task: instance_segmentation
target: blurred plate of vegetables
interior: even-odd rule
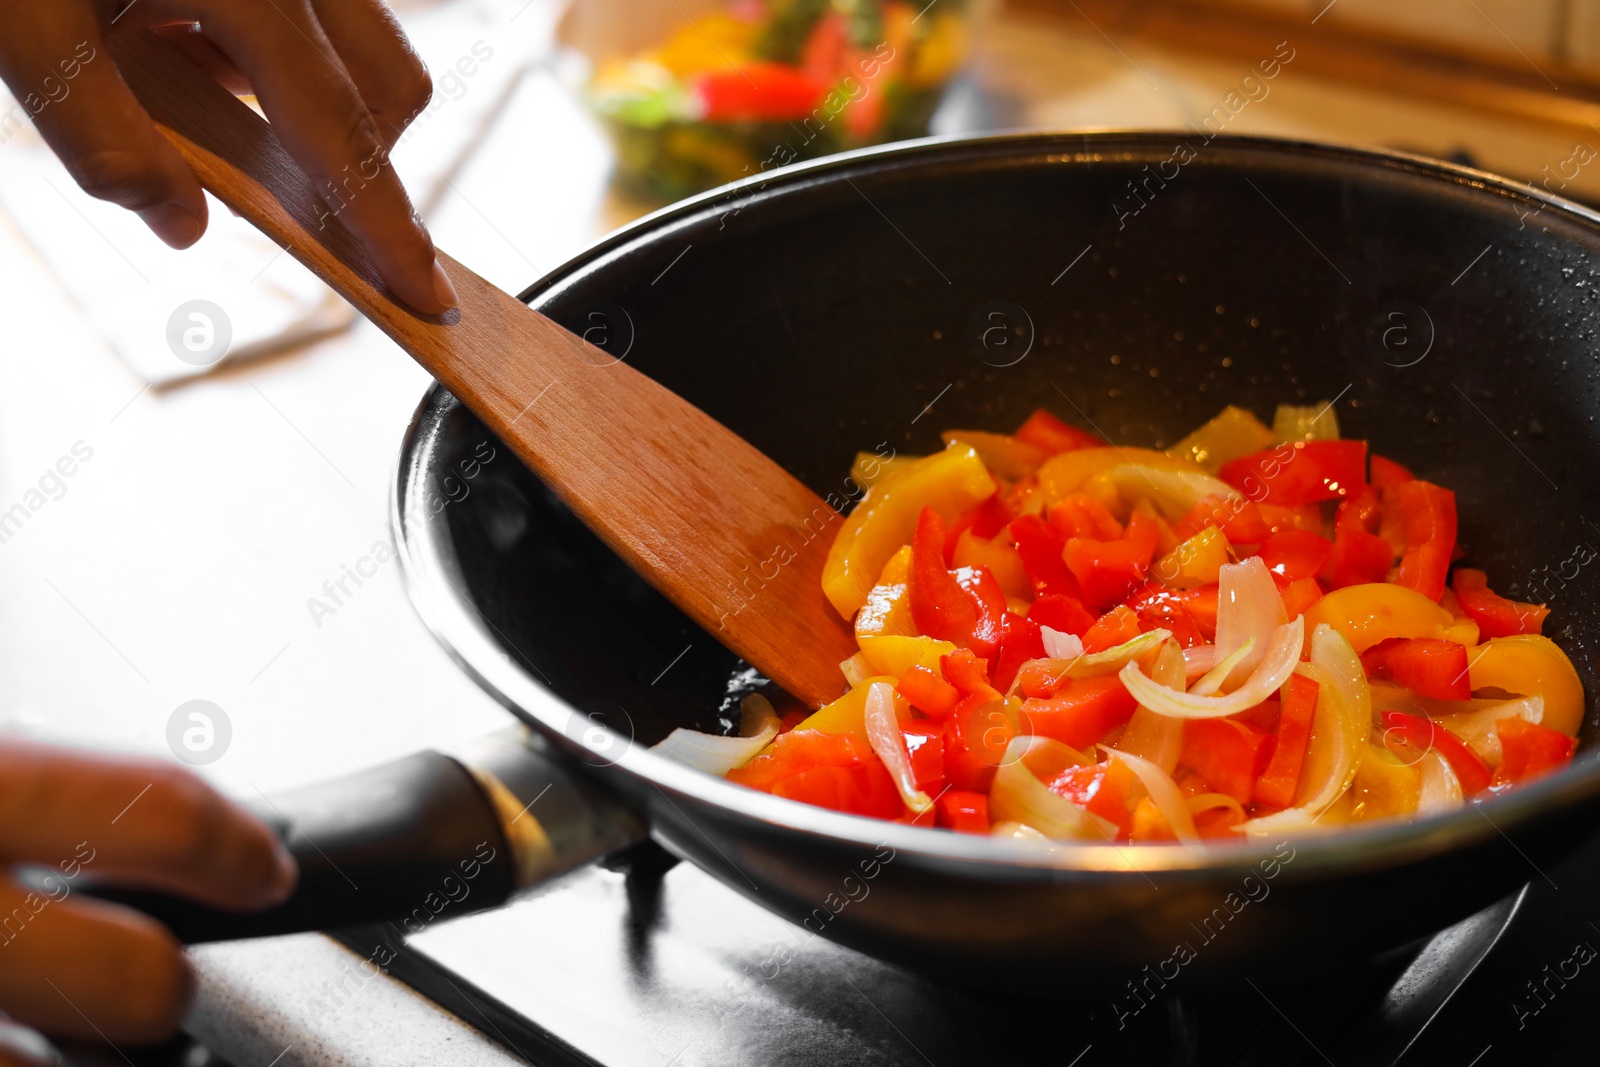
[[[938,0],[914,4],[898,0],[734,0],[708,5],[663,4],[664,16],[635,0],[610,19],[582,12],[611,32],[590,33],[580,47],[594,63],[584,91],[585,101],[611,136],[617,155],[615,183],[626,194],[665,202],[794,162],[862,146],[923,135],[946,90],[969,53],[975,10],[983,0]],[[634,47],[643,22],[656,34],[642,47]]]

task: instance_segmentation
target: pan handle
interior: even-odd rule
[[[280,835],[300,867],[300,881],[289,900],[261,912],[228,912],[162,893],[97,887],[85,891],[141,910],[166,924],[180,940],[188,944],[336,928],[374,922],[393,922],[417,929],[435,919],[494,907],[522,889],[589,863],[645,837],[645,824],[618,800],[535,749],[526,728],[519,726],[482,737],[454,755],[428,750],[356,774],[288,792],[250,807]]]

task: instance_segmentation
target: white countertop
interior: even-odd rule
[[[87,324],[8,219],[0,218],[0,277],[7,295],[7,388],[0,396],[0,514],[17,502],[79,441],[93,454],[0,548],[1,672],[0,729],[56,740],[163,756],[168,718],[179,704],[199,697],[223,707],[234,728],[229,751],[201,771],[227,791],[253,797],[401,756],[420,747],[450,745],[506,724],[506,714],[456,670],[410,610],[395,563],[386,564],[332,615],[315,620],[306,602],[384,537],[393,457],[428,377],[369,324],[308,348],[162,391],[146,389]],[[356,957],[318,934],[194,950],[203,981],[190,1029],[241,1067],[271,1063],[512,1062],[499,1046],[386,977],[362,985],[358,1004],[327,1015],[316,998]],[[509,290],[520,289],[627,215],[604,194],[607,148],[547,70],[535,70],[430,220],[439,244]],[[1129,44],[1120,51],[1090,30],[1074,36],[1003,22],[990,33],[978,78],[1009,105],[996,113],[1029,125],[1177,127],[1208,112],[1242,74],[1230,64],[1195,62]],[[1229,132],[1279,133],[1435,151],[1469,148],[1484,165],[1528,177],[1569,156],[1575,137],[1430,105],[1409,105],[1302,76],[1290,64],[1274,82],[1272,95],[1242,111]],[[484,20],[484,37],[548,32],[550,7],[536,0],[531,14],[500,4]],[[1576,187],[1600,194],[1600,172],[1581,175]],[[213,226],[242,225],[218,210]]]

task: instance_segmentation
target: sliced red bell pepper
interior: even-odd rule
[[[1026,571],[1036,593],[1041,596],[1060,595],[1081,598],[1081,592],[1077,582],[1063,560],[1064,540],[1043,520],[1033,515],[1024,515],[1012,521],[1009,528]]]
[[[906,742],[917,787],[930,795],[936,795],[942,791],[945,779],[944,760],[944,727],[942,723],[928,720],[915,720],[901,724],[901,730]]]
[[[1376,533],[1381,515],[1381,498],[1377,489],[1370,485],[1350,494],[1340,501],[1336,514],[1335,525],[1336,532],[1348,529],[1360,530],[1370,533]]]
[[[1122,760],[1113,759],[1105,763],[1084,764],[1068,768],[1047,784],[1052,791],[1090,812],[1117,825],[1119,839],[1126,838],[1131,828],[1132,815],[1129,797],[1138,779]]]
[[[808,117],[823,101],[830,87],[796,68],[776,63],[748,61],[732,69],[700,72],[692,76],[690,84],[692,94],[700,104],[702,120],[715,123],[750,121],[786,121]]]
[[[838,11],[827,11],[817,21],[801,50],[800,67],[807,76],[824,84],[837,84],[847,72],[850,45],[846,17]]]
[[[1209,585],[1190,591],[1185,601],[1185,605],[1206,641],[1215,641],[1219,603],[1219,586]]]
[[[1281,700],[1274,696],[1247,710],[1228,717],[1269,735],[1275,735],[1281,716]]]
[[[1300,530],[1287,530],[1274,534],[1261,544],[1259,554],[1269,570],[1281,575],[1290,581],[1313,577],[1319,572],[1333,549],[1333,544],[1316,533]]]
[[[1314,440],[1284,445],[1233,460],[1223,465],[1219,472],[1220,478],[1257,502],[1268,501],[1275,505],[1293,507],[1342,497],[1366,484],[1367,449],[1364,441],[1342,440]]]
[[[1279,575],[1274,575],[1274,579],[1279,585],[1280,593],[1283,599],[1287,615],[1290,620],[1304,614],[1325,594],[1317,579],[1309,577],[1292,581],[1284,581]]]
[[[1086,604],[1095,608],[1103,608],[1122,599],[1131,587],[1144,578],[1152,558],[1159,534],[1155,520],[1141,513],[1134,513],[1123,536],[1115,540],[1098,540],[1074,536],[1066,542],[1063,558],[1079,584]]]
[[[1471,697],[1468,654],[1464,646],[1453,641],[1431,638],[1390,638],[1372,646],[1362,654],[1362,664],[1369,677],[1390,680],[1424,697],[1442,700],[1465,700]]]
[[[988,796],[984,793],[966,790],[948,789],[935,800],[937,825],[958,832],[986,835],[990,832],[990,821],[988,813]]]
[[[1012,436],[1054,454],[1086,448],[1106,447],[1109,443],[1097,435],[1076,428],[1064,422],[1042,407],[1035,410]]]
[[[1501,596],[1488,589],[1486,574],[1482,571],[1458,567],[1453,576],[1452,587],[1463,612],[1477,624],[1484,639],[1525,634],[1539,634],[1550,609],[1546,606],[1514,601]]]
[[[1410,588],[1435,601],[1439,600],[1445,587],[1445,578],[1455,550],[1457,527],[1457,515],[1454,493],[1432,483],[1415,480],[1393,486],[1384,493],[1385,523],[1392,517],[1400,525],[1404,546],[1395,580],[1396,584]]]
[[[1397,711],[1384,711],[1382,715],[1385,745],[1405,759],[1407,748],[1423,753],[1430,747],[1438,750],[1456,774],[1465,796],[1473,796],[1491,785],[1492,775],[1486,763],[1459,738],[1444,727],[1427,718]]]
[[[1138,636],[1141,632],[1139,618],[1132,610],[1123,605],[1118,605],[1099,619],[1081,638],[1085,653],[1092,653],[1115,647]]]
[[[881,762],[848,767],[820,766],[799,770],[774,783],[769,791],[774,795],[844,812],[881,818],[896,818],[904,812],[905,805],[889,772]]]
[[[1003,615],[1001,642],[993,674],[993,685],[1003,693],[1009,690],[1019,668],[1028,661],[1046,656],[1045,649],[1039,624],[1007,610]]]
[[[1216,496],[1201,499],[1173,529],[1174,535],[1181,543],[1208,527],[1219,527],[1232,545],[1257,544],[1267,539],[1272,533],[1272,529],[1255,503],[1240,497],[1228,498]]]
[[[945,733],[944,757],[945,775],[952,788],[987,793],[993,781],[994,775],[1011,741],[1016,735],[1016,726],[1000,704],[970,696],[944,723]]]
[[[1319,575],[1330,590],[1352,585],[1385,582],[1394,559],[1393,550],[1388,542],[1379,536],[1354,526],[1337,529],[1331,552]]]
[[[954,653],[943,655],[940,660],[941,672],[945,680],[959,691],[964,699],[977,697],[983,701],[1000,700],[1002,695],[990,684],[987,662],[979,658],[971,650],[959,649]]]
[[[969,510],[947,529],[944,542],[945,559],[948,566],[952,563],[957,543],[962,532],[970,531],[977,538],[990,539],[997,535],[1012,519],[1012,512],[997,492]]]
[[[1495,727],[1502,747],[1502,758],[1491,783],[1498,787],[1522,782],[1566,766],[1571,760],[1577,744],[1576,739],[1544,726],[1530,723],[1517,715],[1498,720]]]
[[[1370,483],[1380,491],[1414,479],[1412,472],[1401,464],[1374,453],[1370,457]]]
[[[932,508],[923,508],[913,541],[908,591],[913,620],[920,633],[970,648],[986,659],[993,656],[999,645],[1002,617],[1006,609],[1004,594],[986,567],[962,568],[953,572],[946,568],[944,553],[944,532],[942,520]]]
[[[1135,588],[1124,601],[1124,606],[1135,612],[1142,632],[1160,628],[1169,630],[1182,648],[1189,648],[1206,642],[1187,606],[1190,594],[1170,589],[1155,579],[1150,579]]]
[[[1184,740],[1178,762],[1199,774],[1213,790],[1231,796],[1242,804],[1249,803],[1255,783],[1271,757],[1270,736],[1241,722],[1225,718],[1187,720],[1184,726]]]
[[[1027,617],[1040,626],[1047,626],[1054,630],[1080,637],[1084,636],[1095,623],[1095,618],[1076,597],[1058,594],[1047,594],[1037,597],[1030,606]]]
[[[1085,748],[1100,740],[1112,729],[1126,724],[1138,705],[1115,674],[1089,678],[1066,680],[1049,698],[1024,700],[1022,706],[1023,732],[1055,739],[1075,748]]]
[[[880,761],[864,736],[846,733],[831,733],[815,730],[794,730],[780,735],[772,745],[741,767],[729,771],[726,777],[730,780],[759,790],[770,791],[775,783],[799,771],[818,766],[850,767]]]
[[[1049,523],[1063,539],[1084,538],[1105,541],[1119,540],[1124,534],[1124,527],[1101,502],[1084,494],[1073,494],[1058,502],[1050,509],[1048,517]]]
[[[954,686],[925,666],[915,665],[899,678],[898,688],[900,692],[913,707],[932,718],[943,719],[951,713],[964,695]]]
[[[1025,698],[1046,698],[1053,695],[1066,679],[1067,675],[1066,667],[1048,660],[1041,660],[1026,664],[1019,670],[1016,681],[1020,690]]]
[[[1316,682],[1300,674],[1292,674],[1284,688],[1272,754],[1266,768],[1256,781],[1252,795],[1256,802],[1276,808],[1286,808],[1293,804],[1314,718],[1320,688]]]

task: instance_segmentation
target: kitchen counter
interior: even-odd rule
[[[181,702],[203,698],[223,708],[233,728],[230,749],[201,771],[222,788],[248,799],[400,756],[424,746],[448,746],[505,725],[506,713],[456,670],[409,608],[396,564],[383,564],[332,612],[313,610],[325,586],[384,542],[394,452],[429,378],[366,322],[331,340],[166,389],[146,388],[87,324],[10,219],[0,219],[0,273],[7,295],[10,387],[0,399],[0,512],[22,498],[62,456],[87,447],[92,458],[0,545],[0,600],[7,613],[0,672],[9,682],[0,728],[40,738],[165,756],[168,719]],[[193,949],[202,984],[188,1029],[239,1067],[275,1064],[520,1063],[489,1036],[386,977],[353,978],[358,957],[319,934]],[[606,195],[607,147],[545,65],[530,70],[477,153],[459,172],[429,218],[439,245],[514,292],[637,211]],[[1210,113],[1245,69],[1104,38],[1092,26],[1015,16],[991,26],[974,74],[984,102],[963,108],[964,122],[1022,126],[1181,127]],[[1304,78],[1289,61],[1264,97],[1235,114],[1227,132],[1268,133],[1472,155],[1483,166],[1529,178],[1571,156],[1575,135]],[[534,0],[530,10],[504,4],[483,31],[487,37],[549,33],[553,8]],[[1568,191],[1600,197],[1600,173],[1582,172]],[[224,211],[213,210],[213,226],[241,226]]]

